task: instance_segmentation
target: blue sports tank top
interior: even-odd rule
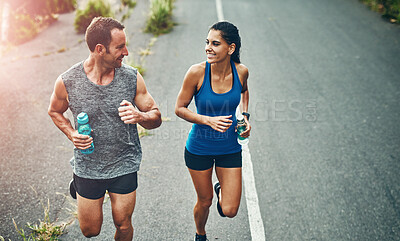
[[[198,114],[214,117],[215,116],[225,116],[232,115],[231,119],[233,122],[229,129],[223,133],[216,131],[207,125],[193,124],[186,143],[187,150],[192,153],[198,155],[219,155],[235,153],[241,151],[241,147],[237,141],[237,134],[235,130],[237,123],[235,114],[237,106],[239,105],[241,97],[242,85],[236,70],[235,63],[231,61],[232,74],[233,78],[232,88],[228,92],[220,94],[213,92],[211,84],[211,65],[206,61],[205,76],[201,88],[195,95],[195,103]]]

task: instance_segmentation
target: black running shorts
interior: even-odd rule
[[[242,167],[242,150],[236,153],[220,155],[198,155],[191,153],[185,148],[185,154],[184,154],[186,165],[190,169],[199,171],[203,170],[207,170],[213,167],[214,163],[216,167],[231,168],[238,168]]]
[[[127,194],[132,192],[136,190],[138,185],[137,178],[137,172],[132,173],[128,174],[118,177],[109,179],[90,179],[78,177],[74,173],[73,177],[74,181],[75,189],[79,195],[85,198],[91,199],[95,200],[96,199],[102,198],[105,194],[107,190],[111,193],[123,194]]]

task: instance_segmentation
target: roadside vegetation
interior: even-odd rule
[[[16,1],[12,3],[13,8],[11,10],[9,20],[9,24],[8,41],[14,44],[20,44],[32,39],[44,28],[53,22],[57,20],[57,14],[69,12],[74,10],[76,6],[76,0],[25,0],[23,1]]]
[[[174,24],[172,20],[173,0],[151,0],[150,7],[150,11],[145,30],[145,32],[152,33],[157,36],[161,34],[170,32],[173,28]]]
[[[90,0],[87,4],[84,9],[78,9],[76,13],[75,22],[74,21],[75,30],[79,33],[84,33],[91,22],[93,18],[100,16],[107,17],[114,17],[114,14],[108,1],[100,0]]]
[[[381,13],[383,18],[387,20],[392,23],[395,23],[400,24],[400,0],[359,0],[368,6],[374,11]]]
[[[57,223],[51,221],[49,215],[50,205],[48,200],[47,207],[44,206],[44,220],[39,220],[39,224],[32,224],[28,223],[27,226],[30,232],[26,233],[24,229],[18,227],[14,219],[13,220],[14,225],[18,233],[24,241],[29,241],[31,240],[36,241],[36,240],[40,241],[57,240],[63,234],[66,227],[67,227],[68,223],[55,224]]]
[[[63,233],[66,228],[72,221],[68,222],[61,222],[51,221],[50,216],[50,203],[48,198],[46,206],[40,198],[39,200],[41,205],[44,211],[44,219],[42,220],[39,219],[38,222],[33,224],[27,223],[26,227],[28,228],[26,232],[24,228],[18,227],[14,219],[12,219],[15,228],[17,232],[20,236],[22,241],[49,241],[58,240]],[[35,192],[36,196],[39,196],[35,189],[31,187],[34,192]],[[0,240],[2,241],[5,239],[0,235]]]
[[[153,53],[151,49],[157,41],[157,36],[171,31],[174,25],[172,18],[173,0],[151,0],[150,11],[145,27],[145,31],[156,35],[150,39],[147,45],[144,49],[139,49],[137,52],[140,57],[136,63],[133,58],[127,58],[125,63],[137,69],[143,76],[146,71],[144,67],[145,62],[145,58]],[[120,5],[118,9],[113,8],[107,0],[89,0],[83,9],[77,9],[74,24],[76,31],[83,34],[93,18],[99,16],[111,17],[122,16],[121,22],[129,18],[136,4],[136,0],[120,0]],[[15,220],[12,220],[17,233],[21,236],[21,240],[38,241],[58,240],[64,233],[67,226],[71,224],[72,220],[68,222],[59,222],[50,220],[50,204],[48,200],[46,205],[40,200],[44,210],[44,219],[33,224],[27,223],[26,227],[18,227]],[[76,0],[25,0],[28,2],[42,1],[48,3],[46,9],[53,9],[44,11],[47,15],[35,15],[29,14],[20,16],[15,14],[15,18],[21,18],[19,25],[21,25],[20,30],[31,38],[41,31],[42,25],[38,24],[35,16],[48,16],[43,18],[50,18],[57,19],[55,13],[59,13],[71,11],[76,8]],[[72,208],[64,208],[70,213],[72,217],[77,218],[76,205],[74,201],[70,201]],[[140,138],[152,134],[147,130],[138,124],[138,132]],[[56,52],[65,52],[69,48],[63,47]],[[171,119],[163,117],[163,121],[168,121]],[[5,241],[5,240],[0,234],[0,241]],[[43,55],[46,56],[54,53],[50,52]],[[40,55],[30,56],[33,57],[40,57]],[[24,42],[31,39],[25,38]],[[53,1],[56,5],[50,5]],[[71,199],[69,196],[65,199]],[[25,23],[23,26],[21,22]]]
[[[89,0],[86,5],[83,9],[78,9],[76,13],[74,25],[77,32],[80,33],[84,33],[89,25],[93,18],[101,16],[106,17],[114,17],[122,15],[120,21],[123,22],[130,17],[136,5],[136,0],[120,0],[120,4],[115,11],[108,0]]]

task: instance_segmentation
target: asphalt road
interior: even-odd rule
[[[242,38],[242,62],[249,68],[250,110],[253,130],[249,145],[266,240],[400,240],[400,126],[400,107],[397,103],[400,99],[400,31],[399,26],[389,24],[355,0],[314,0],[302,1],[222,0],[224,17],[239,27]],[[43,217],[38,198],[51,200],[53,217],[66,218],[65,208],[70,206],[63,196],[55,193],[66,194],[71,172],[68,162],[71,156],[72,145],[53,125],[47,115],[48,100],[56,77],[71,65],[87,56],[86,46],[69,26],[73,15],[65,15],[53,26],[41,34],[37,39],[11,51],[0,59],[0,136],[1,140],[0,171],[0,235],[13,240],[19,240],[12,226],[12,216],[21,225]],[[184,75],[191,64],[204,61],[204,42],[209,26],[218,20],[214,1],[178,0],[173,13],[178,24],[170,34],[160,36],[147,59],[145,80],[149,90],[159,104],[164,117],[169,118],[161,127],[141,139],[144,155],[139,178],[138,200],[134,216],[135,240],[191,240],[195,230],[192,216],[195,194],[183,160],[183,150],[190,125],[174,116],[174,103]],[[246,202],[244,196],[238,216],[230,220],[220,218],[212,205],[207,230],[210,240],[251,240]],[[101,235],[94,240],[111,240],[113,229],[109,214],[109,204],[105,204],[104,226]],[[137,21],[135,16],[126,23],[131,43],[148,41],[149,36],[143,36],[132,30]],[[74,222],[62,240],[84,240]],[[69,51],[44,56],[43,53],[56,51],[66,45]],[[143,19],[140,10],[136,16]],[[37,190],[37,196],[30,186]]]

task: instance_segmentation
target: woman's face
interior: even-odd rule
[[[220,62],[226,59],[226,58],[230,58],[230,56],[234,51],[235,46],[234,44],[228,45],[228,43],[222,38],[221,34],[222,33],[218,30],[211,29],[208,34],[206,41],[205,49],[207,57],[207,62],[212,63]]]

